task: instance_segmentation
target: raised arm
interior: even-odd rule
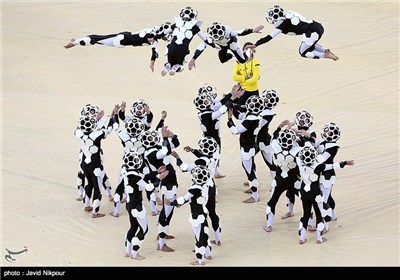
[[[124,122],[126,122],[125,119],[126,119],[125,112],[126,106],[126,102],[124,101],[122,101],[118,115],[120,119]]]
[[[245,90],[243,89],[241,89],[240,85],[236,84],[232,87],[231,92],[231,94],[229,99],[225,101],[225,102],[218,110],[213,112],[212,115],[212,120],[214,120],[218,118],[224,114],[228,111],[228,108],[230,108],[234,100],[238,99],[239,98],[244,94]]]
[[[167,111],[163,110],[161,113],[161,118],[156,128],[156,130],[157,130],[163,127],[165,122],[165,120],[167,116]]]

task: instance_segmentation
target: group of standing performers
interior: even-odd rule
[[[335,169],[354,164],[353,160],[337,162],[333,161],[339,149],[340,128],[334,123],[328,123],[321,131],[321,140],[317,140],[317,133],[310,129],[313,123],[313,115],[305,110],[297,112],[293,121],[283,120],[271,136],[268,128],[276,113],[272,110],[279,103],[279,94],[273,89],[259,93],[260,63],[254,56],[257,47],[268,42],[280,34],[302,35],[299,52],[302,57],[315,59],[326,58],[336,61],[338,57],[318,44],[324,30],[320,23],[306,18],[294,11],[285,11],[279,6],[275,5],[267,11],[266,20],[276,28],[270,34],[253,43],[247,41],[241,49],[238,37],[261,32],[263,25],[236,31],[225,25],[215,21],[205,33],[200,30],[202,22],[197,19],[198,12],[190,7],[183,8],[172,24],[168,22],[136,32],[123,32],[106,35],[89,35],[79,39],[73,39],[63,47],[69,48],[79,45],[84,46],[97,44],[116,47],[133,46],[151,46],[150,69],[154,72],[156,60],[159,56],[157,46],[160,39],[168,42],[165,54],[166,61],[160,75],[173,75],[183,71],[187,62],[189,70],[196,68],[196,61],[208,46],[218,49],[218,57],[221,63],[225,63],[235,57],[236,61],[233,71],[233,79],[236,83],[229,92],[218,99],[215,87],[206,83],[200,87],[194,101],[203,136],[198,142],[198,148],[184,147],[184,151],[193,153],[197,159],[187,164],[174,149],[180,146],[179,137],[163,124],[167,116],[167,111],[161,112],[161,118],[155,129],[151,128],[153,115],[147,102],[141,98],[131,105],[131,115],[126,115],[126,102],[115,105],[108,121],[96,105],[88,104],[82,109],[75,135],[80,144],[79,165],[77,180],[79,195],[78,200],[83,200],[85,211],[92,213],[92,219],[106,216],[99,212],[103,187],[114,204],[114,210],[109,214],[119,218],[121,203],[126,202],[126,208],[129,214],[130,226],[125,239],[125,255],[138,260],[145,259],[138,252],[148,230],[147,218],[142,196],[144,189],[153,216],[158,216],[158,240],[157,249],[167,253],[175,251],[166,244],[167,239],[175,238],[168,231],[175,207],[190,202],[190,222],[194,231],[196,260],[192,265],[205,265],[205,259],[211,259],[211,244],[221,245],[221,230],[220,219],[216,211],[217,186],[214,179],[226,177],[219,172],[219,163],[221,158],[220,119],[225,112],[228,117],[227,126],[231,132],[239,137],[241,163],[247,177],[246,192],[252,196],[242,202],[253,203],[260,201],[259,185],[254,158],[259,152],[271,173],[271,195],[266,208],[266,232],[271,232],[277,203],[282,193],[286,192],[288,211],[281,219],[285,219],[294,216],[295,195],[301,198],[303,211],[299,226],[300,245],[306,243],[306,231],[316,231],[317,243],[323,243],[327,239],[322,235],[329,230],[329,221],[336,220],[335,203],[331,193],[335,180]],[[121,141],[124,153],[118,184],[113,198],[111,194],[111,187],[103,166],[103,153],[100,142],[109,135],[114,129]],[[177,197],[178,182],[175,169],[171,163],[171,156],[176,159],[176,165],[184,172],[190,172],[192,183],[184,196]],[[196,34],[203,40],[190,59],[189,45]],[[208,217],[210,218],[215,240],[209,239]],[[160,212],[157,208],[157,204],[163,207]],[[89,206],[92,198],[94,206]],[[315,226],[312,218],[315,213]]]

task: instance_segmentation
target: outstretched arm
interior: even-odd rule
[[[200,31],[197,34],[202,40],[205,43],[201,43],[197,48],[191,60],[190,61],[188,66],[189,70],[191,70],[196,67],[195,62],[197,58],[201,55],[206,48],[206,45],[208,45],[214,48],[219,48],[218,45],[215,44],[211,38]]]
[[[193,195],[190,191],[186,191],[188,192],[183,196],[179,197],[175,200],[171,202],[169,201],[165,201],[165,202],[167,205],[176,206],[178,207],[190,201],[190,200],[193,196]]]
[[[264,44],[268,42],[278,35],[283,31],[279,29],[276,29],[273,31],[268,35],[258,40],[255,44],[256,47],[260,45]]]
[[[236,32],[238,34],[234,35],[233,31],[232,34],[235,36],[244,36],[254,33],[261,33],[261,30],[265,27],[262,25],[260,25],[252,29],[250,28],[245,28],[247,29],[240,30]]]
[[[195,51],[193,56],[189,63],[189,70],[192,70],[192,68],[196,68],[195,62],[197,58],[201,55],[206,48],[206,44],[201,42]]]
[[[334,169],[343,168],[347,165],[352,166],[354,165],[354,160],[349,160],[347,161],[335,162],[332,164],[322,164],[323,170],[325,171]]]

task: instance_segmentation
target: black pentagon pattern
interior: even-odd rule
[[[280,18],[284,17],[285,14],[283,9],[279,6],[278,5],[274,5],[272,8],[268,9],[266,16],[267,21],[272,24],[273,24]]]
[[[321,135],[324,140],[330,142],[336,142],[340,137],[341,132],[340,131],[339,127],[334,123],[328,123],[330,124],[326,124],[322,131]]]
[[[254,114],[258,114],[262,112],[265,108],[264,99],[258,96],[250,96],[252,97],[248,98],[245,104],[246,108],[246,110]]]
[[[201,93],[197,95],[193,102],[197,110],[203,111],[211,107],[212,101],[211,96],[207,94],[203,93]]]
[[[198,143],[200,150],[203,154],[211,157],[214,153],[218,151],[218,144],[215,139],[209,136],[207,136],[202,138],[201,138]]]
[[[135,101],[134,101],[131,107],[131,113],[136,116],[139,117],[144,116],[146,112],[145,111],[145,106],[148,106],[148,104],[144,99],[140,99]]]
[[[181,10],[180,15],[181,19],[184,21],[190,21],[197,18],[197,11],[192,8],[188,6],[188,7],[185,8]]]
[[[225,35],[226,29],[226,27],[220,23],[216,22],[215,21],[212,25],[207,28],[207,32],[211,38],[215,41],[217,41],[222,40]]]
[[[143,164],[143,160],[142,155],[136,152],[130,151],[132,152],[125,153],[123,158],[123,162],[124,166],[127,170],[136,170],[140,168]]]
[[[145,127],[143,123],[139,118],[135,117],[134,117],[130,119],[125,125],[127,132],[131,137],[136,137],[142,133],[145,129]]]
[[[216,99],[217,97],[217,91],[215,87],[207,83],[205,83],[199,88],[198,93],[201,94],[205,94],[210,95],[212,99]]]
[[[313,116],[308,111],[304,110],[300,112],[298,112],[296,113],[296,117],[295,121],[297,126],[304,127],[308,127],[308,128],[312,126],[313,122]]]
[[[296,136],[293,130],[289,129],[285,129],[279,133],[277,140],[281,147],[285,149],[290,149],[294,144],[296,140]]]
[[[209,169],[205,166],[201,165],[199,165],[192,169],[191,173],[191,177],[193,184],[202,185],[206,183],[210,178],[211,177],[211,173]]]
[[[166,22],[162,24],[161,25],[159,29],[158,28],[157,34],[161,35],[162,40],[167,41],[169,41],[172,37],[172,27],[171,29],[172,23],[170,22]]]
[[[96,120],[95,116],[83,116],[79,118],[78,125],[81,130],[85,133],[89,133],[93,131],[95,128],[97,124],[97,120]]]
[[[309,146],[306,146],[302,148],[303,149],[299,152],[299,156],[300,160],[302,160],[304,164],[309,165],[310,165],[315,161],[317,156],[317,152],[313,147]]]
[[[148,148],[156,146],[160,141],[160,137],[158,132],[155,130],[149,130],[142,133],[139,138],[145,148]]]
[[[81,116],[96,116],[99,112],[100,111],[98,107],[94,105],[90,104],[87,104],[82,108],[81,112]]]
[[[279,96],[277,92],[275,90],[271,89],[269,90],[264,90],[261,95],[264,100],[265,106],[268,109],[270,109],[275,108],[279,101]]]

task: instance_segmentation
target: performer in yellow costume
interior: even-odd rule
[[[251,96],[255,95],[259,96],[259,87],[258,83],[260,76],[260,64],[258,60],[254,56],[255,53],[254,44],[250,42],[246,42],[243,48],[243,52],[247,54],[248,59],[245,63],[241,63],[237,62],[234,67],[233,72],[233,80],[239,83],[240,87],[246,91],[238,100],[235,107],[234,114],[238,118],[238,114],[246,112],[245,106],[246,100]]]

